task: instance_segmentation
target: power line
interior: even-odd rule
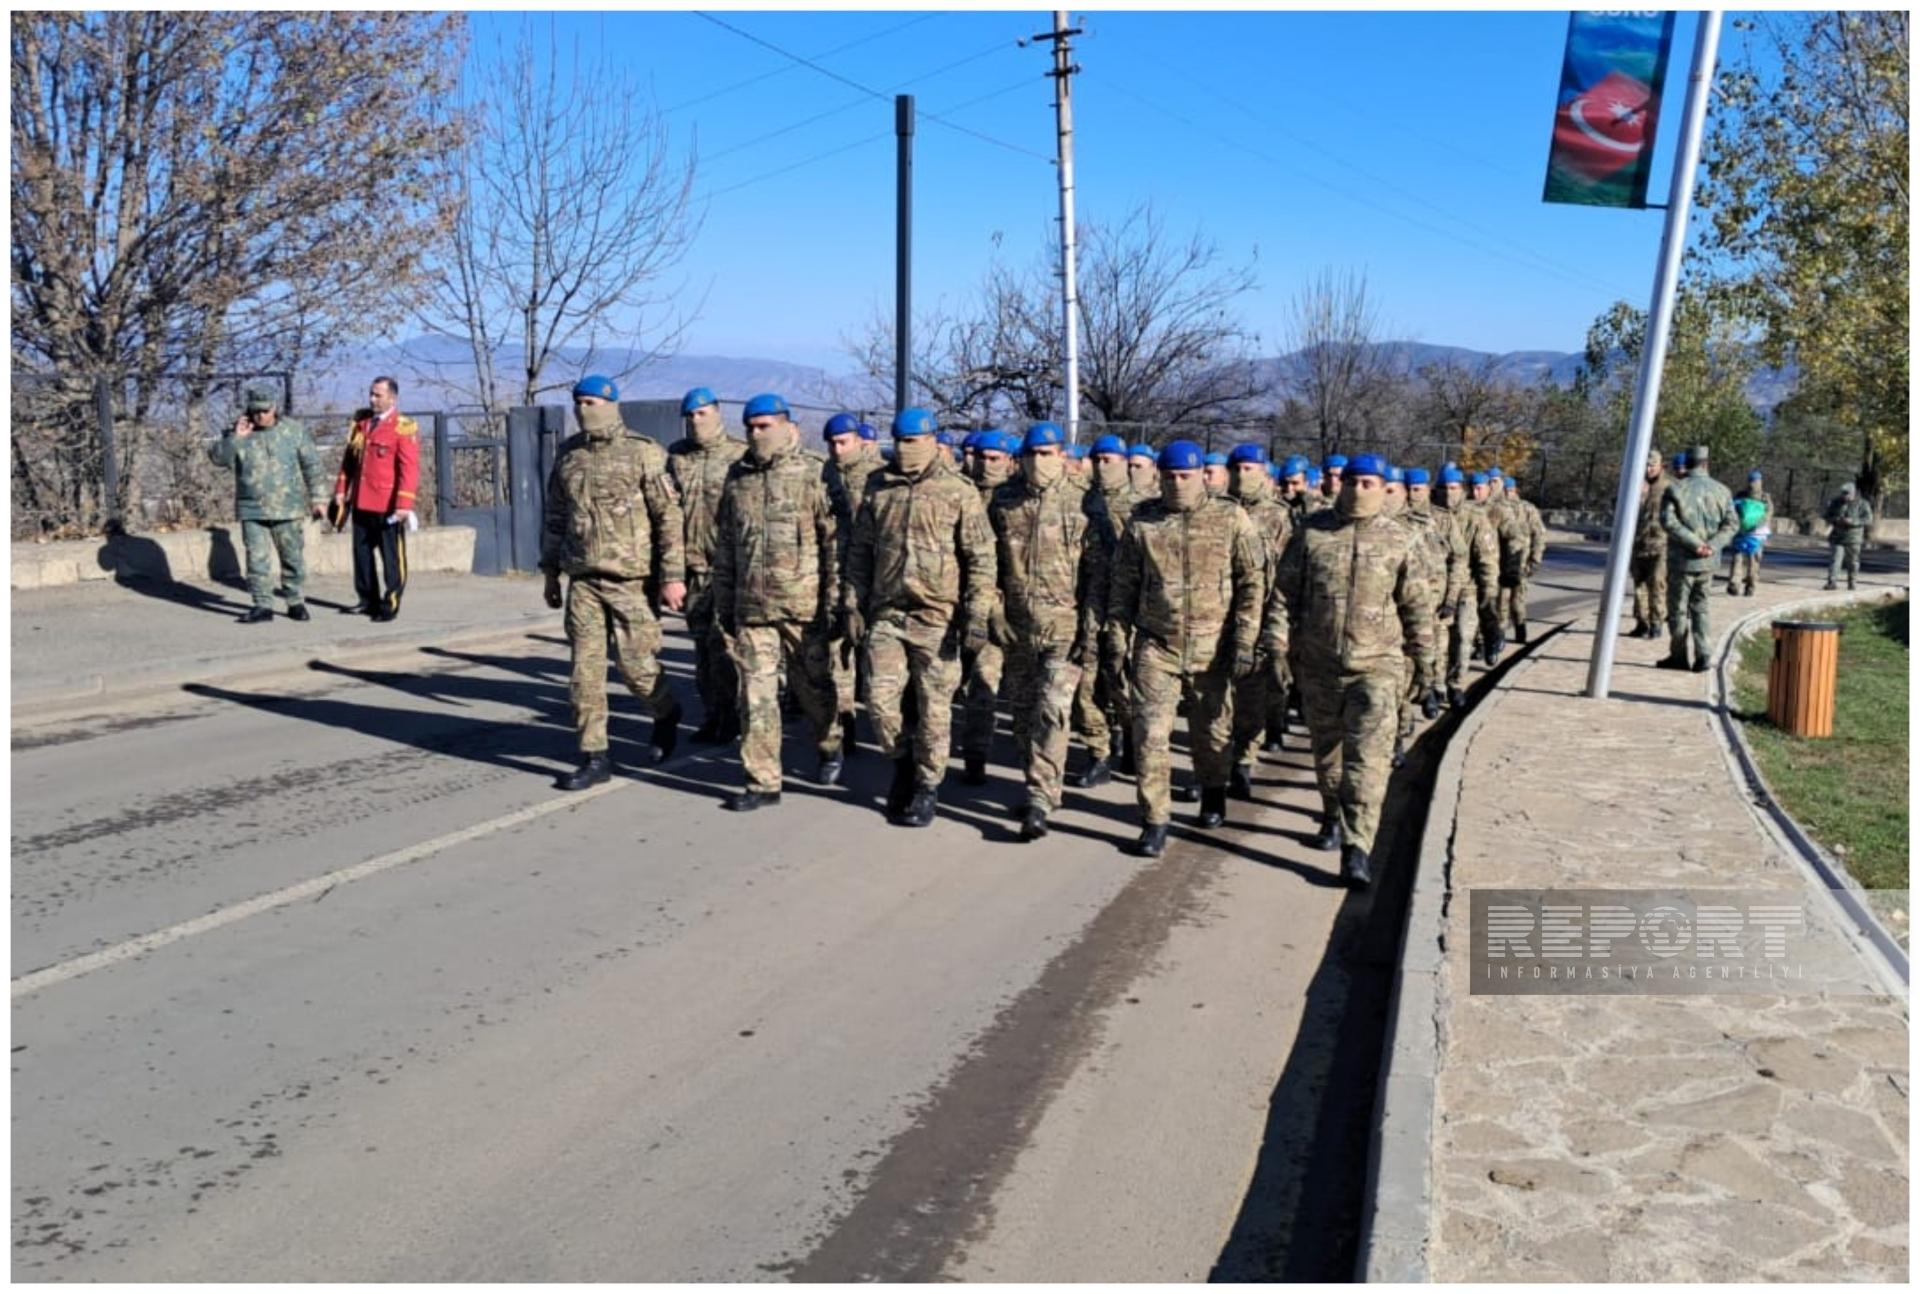
[[[704,11],[694,11],[697,16],[775,53],[875,99],[889,101],[891,96],[837,73],[813,60],[805,58]],[[1053,160],[1038,152],[997,138],[972,128],[931,113],[921,112],[920,116],[927,120],[1002,148],[1051,164]]]
[[[916,16],[906,21],[842,44],[813,57],[826,58],[872,42],[919,24],[945,15],[938,11]],[[663,110],[664,115],[670,115],[757,84],[763,77],[757,76],[745,79]]]

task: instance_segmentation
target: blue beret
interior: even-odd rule
[[[784,398],[777,394],[766,393],[753,396],[746,404],[743,411],[743,418],[774,415],[790,416],[790,410]]]
[[[1443,461],[1442,468],[1442,472],[1449,470],[1457,470],[1458,464],[1451,460]]]
[[[1209,452],[1204,455],[1204,464],[1210,466],[1222,466],[1227,465],[1228,461],[1227,455],[1222,452]]]
[[[1189,440],[1175,440],[1161,450],[1156,461],[1161,470],[1186,470],[1197,469],[1203,466],[1205,456],[1200,446]]]
[[[961,443],[964,450],[977,450],[982,434],[978,429],[967,433]]]
[[[1030,427],[1025,435],[1022,450],[1044,445],[1059,445],[1065,443],[1065,435],[1060,425],[1050,422],[1041,422]]]
[[[1755,468],[1750,471],[1748,475],[1748,480],[1756,480],[1763,479],[1763,473],[1761,469]]]
[[[1090,451],[1087,445],[1076,443],[1066,447],[1066,453],[1069,458],[1076,460],[1082,460],[1088,458]],[[1029,433],[1028,448],[1032,447],[1034,443]]]
[[[1489,484],[1486,474],[1481,472],[1473,472],[1469,478],[1469,483],[1474,486],[1480,486]]]
[[[1304,475],[1308,488],[1317,488],[1322,478],[1322,474],[1319,469],[1309,466]]]
[[[1462,473],[1456,466],[1449,464],[1442,468],[1440,475],[1440,484],[1465,484],[1465,479]]]
[[[696,387],[686,392],[681,402],[680,411],[682,416],[690,415],[699,408],[719,403],[712,390],[705,387]],[[574,394],[581,394],[577,386]]]
[[[1233,447],[1228,456],[1229,464],[1235,464],[1245,462],[1264,464],[1268,461],[1265,449],[1258,444],[1244,443]]]
[[[1687,466],[1688,462],[1687,453],[1681,452],[1674,454],[1671,461],[1674,468],[1684,470]]]
[[[937,428],[934,416],[926,408],[906,408],[897,413],[892,421],[891,432],[894,439],[908,438],[936,434]]]
[[[1405,475],[1403,469],[1396,465],[1389,465],[1385,474],[1386,482],[1405,484]]]
[[[1288,477],[1307,474],[1311,467],[1310,462],[1303,456],[1295,454],[1288,457],[1281,468],[1281,477]]]
[[[1018,453],[1016,439],[1011,433],[997,429],[990,429],[981,433],[979,448],[980,452],[996,452],[1010,455]]]
[[[869,424],[863,421],[858,424],[857,430],[861,440],[872,441],[877,440],[877,430]]]
[[[1267,465],[1269,476],[1276,482],[1281,479],[1281,471],[1279,465],[1270,461]]]
[[[1156,452],[1151,445],[1142,442],[1132,445],[1128,451],[1129,457],[1143,457],[1151,459],[1157,459]]]
[[[1353,458],[1347,470],[1349,474],[1355,476],[1368,475],[1385,478],[1388,465],[1382,456],[1373,454],[1360,454]],[[1330,464],[1334,461],[1330,459]]]
[[[1006,446],[1006,452],[1016,456],[1024,452],[1025,444],[1025,438],[1021,433],[1003,432],[1003,436]]]
[[[857,434],[860,424],[856,416],[850,413],[844,412],[835,415],[826,422],[823,435],[829,438],[846,434]]]
[[[1092,454],[1108,454],[1125,455],[1128,451],[1126,443],[1121,437],[1111,434],[1101,435],[1092,445]]]
[[[1335,454],[1328,457],[1324,463],[1324,468],[1329,471],[1336,469],[1347,469],[1349,460],[1344,456]]]
[[[1405,469],[1404,476],[1405,482],[1408,486],[1423,485],[1430,485],[1431,477],[1427,470],[1423,468],[1414,467]]]
[[[619,390],[613,380],[603,375],[593,374],[581,378],[572,389],[572,396],[576,398],[584,396],[593,397],[616,402],[619,397]]]

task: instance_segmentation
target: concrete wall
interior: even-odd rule
[[[134,575],[161,580],[235,579],[244,575],[244,547],[237,522],[197,530],[148,535],[119,535],[103,540],[69,541],[41,544],[13,543],[11,558],[11,588],[33,589]],[[471,572],[476,531],[464,526],[425,527],[407,537],[409,570]],[[306,525],[304,552],[309,575],[352,574],[350,535],[333,531],[311,520]]]

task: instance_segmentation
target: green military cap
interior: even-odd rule
[[[271,388],[256,386],[247,389],[245,395],[245,411],[249,413],[267,411],[277,409],[278,397]]]

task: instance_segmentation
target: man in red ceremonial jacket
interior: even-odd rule
[[[398,615],[407,572],[405,533],[417,527],[414,510],[418,479],[419,439],[417,423],[397,411],[398,384],[392,377],[375,377],[369,392],[369,410],[355,419],[334,491],[336,530],[351,524],[355,587],[359,602],[345,612],[369,615],[374,621],[391,621]],[[376,551],[384,574],[385,595],[375,573]]]

